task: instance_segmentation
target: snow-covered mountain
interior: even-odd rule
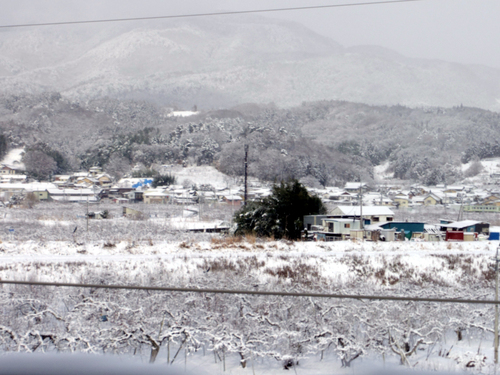
[[[296,23],[276,21],[254,16],[105,25],[72,26],[0,31],[0,90],[5,93],[32,92],[54,90],[76,99],[109,96],[123,98],[140,98],[183,107],[225,107],[246,102],[275,103],[281,106],[297,105],[305,101],[332,99],[378,104],[452,106],[461,104],[500,111],[500,70],[479,66],[469,66],[439,61],[410,59],[388,50],[367,46],[344,48],[330,39],[323,37]]]

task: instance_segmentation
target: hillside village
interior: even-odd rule
[[[463,220],[464,213],[500,213],[500,189],[495,185],[473,184],[424,186],[419,184],[405,186],[403,181],[391,180],[392,183],[372,184],[361,182],[348,182],[342,187],[308,188],[309,192],[321,198],[328,211],[326,215],[318,215],[304,218],[304,240],[320,240],[327,241],[353,239],[363,239],[389,241],[407,239],[433,241],[494,239],[500,228],[491,226],[486,217],[484,221]],[[123,216],[140,213],[133,208],[136,203],[159,205],[169,204],[189,207],[195,221],[202,218],[195,215],[203,204],[215,203],[231,207],[233,213],[244,204],[244,188],[242,179],[225,177],[217,179],[204,176],[205,180],[184,179],[171,185],[153,187],[153,178],[124,177],[116,181],[100,167],[93,167],[88,170],[65,175],[54,175],[50,181],[34,181],[25,175],[21,160],[10,160],[11,164],[2,162],[0,170],[0,196],[3,206],[12,208],[27,203],[50,202],[95,204],[99,202],[112,203],[123,206]],[[424,207],[438,207],[449,208],[455,221],[445,217],[436,222],[425,220],[417,222],[399,221],[395,220],[395,212],[410,211]],[[262,199],[271,193],[271,184],[251,178],[246,196],[249,201]],[[172,174],[180,170],[171,165],[163,165],[161,174]],[[216,231],[210,224],[199,224],[188,227]],[[229,230],[230,224],[216,223],[218,230]],[[91,213],[91,218],[102,218],[99,214]],[[189,167],[178,167],[187,172]],[[216,169],[207,172],[209,177]],[[199,167],[205,169],[214,167]]]

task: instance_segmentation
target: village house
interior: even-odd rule
[[[489,223],[479,221],[467,220],[446,223],[444,219],[440,225],[440,231],[454,231],[474,233],[483,233],[488,234],[490,225]]]
[[[426,206],[432,206],[440,204],[442,204],[442,200],[439,196],[434,193],[428,193],[423,199],[423,204]]]
[[[480,204],[476,204],[466,205],[463,206],[463,211],[466,212],[500,212],[500,205],[496,203],[498,202],[493,202],[493,204],[484,205]]]
[[[409,199],[408,195],[402,194],[396,194],[393,199],[393,204],[398,208],[402,208],[400,209],[407,208],[408,208],[410,203],[410,199]]]
[[[99,201],[98,195],[100,190],[96,189],[84,188],[67,188],[65,189],[51,188],[47,189],[49,196],[49,200],[64,202],[94,203]]]
[[[352,230],[361,230],[361,224],[360,220],[346,219],[339,219],[327,218],[322,220],[322,230],[316,232],[316,236],[318,240],[323,240],[327,241],[334,240],[344,240],[350,238]]]
[[[326,199],[336,203],[351,204],[351,202],[357,200],[357,194],[353,194],[346,191],[336,191],[338,192],[334,192],[326,193],[324,196]]]
[[[328,218],[328,215],[307,215],[303,217],[303,221],[304,229],[310,231],[314,229],[318,229],[318,227],[323,226],[323,220]]]
[[[368,187],[367,183],[359,182],[347,182],[345,185],[344,190],[350,193],[359,193],[360,191],[365,192],[369,190],[369,185]]]
[[[164,188],[160,188],[158,189],[154,189],[148,190],[143,193],[143,199],[144,203],[149,204],[165,204],[169,202],[170,196],[168,193],[166,193]]]
[[[359,206],[337,206],[328,214],[328,218],[358,219],[360,219],[362,214],[363,220],[363,224],[368,225],[373,223],[393,221],[394,219],[394,214],[388,207],[382,206],[363,206],[362,208]]]
[[[425,196],[413,196],[411,200],[411,204],[414,206],[419,206],[424,205],[424,202]]]
[[[455,185],[451,185],[449,186],[442,191],[445,193],[460,193],[465,191],[465,187],[463,186]]]
[[[91,177],[95,177],[94,178],[103,173],[103,171],[101,167],[96,166],[89,168],[89,173],[88,173]]]
[[[489,195],[483,199],[482,204],[485,205],[493,204],[500,201],[500,196],[496,195]]]
[[[23,196],[29,193],[33,193],[38,200],[48,200],[49,196],[47,190],[56,188],[56,186],[50,183],[32,182],[34,183],[4,183],[0,184],[0,195],[3,201],[8,201],[11,197],[16,196]]]
[[[375,206],[393,206],[393,200],[385,196],[378,192],[369,192],[363,195],[363,204],[365,204],[368,206],[372,205]]]
[[[441,198],[442,205],[443,204],[449,205],[454,204],[459,204],[463,201],[463,197],[459,196],[458,193],[454,193],[450,192],[451,193],[443,193],[443,195]]]
[[[26,175],[18,174],[0,174],[0,183],[24,183],[27,181],[27,177]]]
[[[144,192],[142,191],[137,190],[133,190],[125,194],[125,196],[131,204],[132,203],[136,203],[143,202],[144,200]]]
[[[16,174],[17,172],[15,168],[11,166],[5,164],[1,164],[0,167],[0,174],[5,175],[7,175]]]
[[[226,195],[222,197],[223,202],[224,202],[230,206],[241,207],[243,203],[243,199],[241,196],[237,195]]]
[[[203,203],[208,202],[217,202],[217,197],[214,191],[199,191],[198,194],[199,198]],[[249,195],[249,200],[255,199],[256,195],[254,194],[253,194],[251,199]]]
[[[424,195],[430,192],[430,191],[427,187],[419,185],[412,185],[411,188],[411,194],[415,196]]]
[[[119,187],[113,186],[115,187],[111,187],[108,191],[108,198],[112,200],[123,198],[128,200],[129,198],[128,194],[131,192],[135,192],[136,190],[135,188],[129,187]]]
[[[95,175],[95,179],[98,185],[105,187],[110,187],[112,184],[112,180],[110,175],[106,173],[103,173],[96,176]]]
[[[75,185],[77,185],[88,186],[97,185],[97,180],[87,176],[83,177],[79,177],[74,181]]]
[[[60,187],[68,187],[69,185],[73,185],[73,183],[71,181],[71,175],[54,175],[52,178],[52,183]]]
[[[373,224],[366,227],[367,231],[379,231],[383,233],[387,234],[388,231],[392,231],[396,234],[404,234],[406,238],[422,238],[424,234],[425,230],[425,222],[402,222],[390,221],[392,222],[379,223]]]

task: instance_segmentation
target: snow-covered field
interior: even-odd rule
[[[421,341],[414,353],[408,356],[406,365],[422,370],[492,372],[493,308],[482,305],[465,305],[316,299],[304,298],[118,291],[11,286],[3,286],[1,293],[3,313],[0,323],[3,350],[70,351],[121,353],[148,362],[154,341],[161,345],[156,362],[158,366],[173,360],[193,373],[201,372],[239,374],[270,374],[282,371],[284,364],[300,363],[289,368],[302,374],[365,373],[374,366],[398,367],[407,345],[410,351]],[[0,278],[4,280],[26,280],[253,290],[308,291],[328,293],[448,297],[453,298],[492,299],[494,295],[491,265],[498,242],[447,243],[404,242],[382,243],[365,242],[305,243],[226,238],[174,241],[92,241],[80,243],[69,241],[14,241],[4,237],[0,247]],[[17,343],[6,334],[6,327],[16,334]],[[351,368],[341,368],[350,361]]]
[[[492,373],[493,306],[469,305],[243,295],[174,293],[78,288],[35,287],[3,285],[0,291],[0,346],[2,351],[69,352],[114,353],[148,362],[156,344],[159,349],[155,365],[162,366],[171,361],[193,373],[225,373],[236,374],[272,374],[283,371],[284,366],[303,374],[364,373],[376,366],[382,374],[393,365],[398,372],[403,368]],[[121,217],[121,205],[91,205],[90,210],[109,210],[109,219],[88,221],[84,220],[86,205],[46,203],[27,209],[2,209],[0,213],[3,228],[0,232],[0,279],[5,280],[52,281],[59,282],[271,291],[480,299],[492,299],[494,295],[493,257],[499,243],[486,241],[456,243],[430,242],[298,242],[222,237],[213,234],[184,232],[171,224],[183,217],[182,208],[174,205],[135,205],[145,216],[138,221]],[[214,204],[205,220],[226,220],[232,209]]]

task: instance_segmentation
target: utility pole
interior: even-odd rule
[[[89,220],[89,208],[88,193],[87,196],[87,205],[86,222],[86,230],[88,234]]]
[[[199,203],[198,201],[199,205],[199,209],[198,211],[199,217],[199,221],[201,221],[201,215],[202,205],[203,201],[202,203],[202,198],[204,198],[204,196],[205,195],[202,194],[198,195]]]
[[[498,364],[498,350],[499,344],[498,329],[499,311],[498,307],[498,303],[495,306],[495,321],[494,326],[495,324],[494,331],[494,360],[495,364]],[[499,271],[499,261],[500,263],[499,254],[499,248],[497,247],[496,255],[495,260],[495,301],[498,302],[499,283],[498,275]]]
[[[249,147],[247,143],[244,147],[245,152],[244,165],[244,200],[243,205],[246,206],[247,202],[248,192],[248,188],[247,179],[248,175],[247,171],[248,167],[248,151]]]
[[[362,188],[361,177],[360,179],[359,193],[360,201],[360,229],[364,230],[363,217],[363,213],[362,208],[363,210],[363,203]]]

